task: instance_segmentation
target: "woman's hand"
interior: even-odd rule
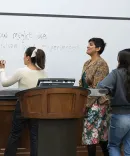
[[[0,60],[0,68],[5,68],[6,61],[4,60]]]

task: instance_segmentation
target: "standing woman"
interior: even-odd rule
[[[109,90],[109,94],[112,98],[111,99],[111,107],[112,111],[111,112],[111,116],[109,132],[108,144],[109,154],[111,156],[121,156],[121,146],[123,143],[124,155],[125,156],[130,156],[130,49],[124,49],[118,53],[118,65],[117,69],[114,69],[105,79],[101,81],[98,85],[99,88],[104,88]]]
[[[24,56],[24,63],[26,66],[26,67],[18,69],[10,78],[6,77],[5,68],[5,61],[3,60],[0,61],[0,72],[1,82],[3,87],[7,87],[12,85],[18,82],[18,87],[22,89],[26,89],[36,87],[38,79],[41,78],[46,78],[47,76],[44,70],[45,66],[45,55],[44,51],[40,49],[36,49],[36,47],[30,47],[25,51]],[[15,110],[13,115],[12,128],[9,137],[6,149],[5,150],[4,156],[16,156],[17,147],[18,145],[18,141],[21,135],[22,130],[23,130],[25,122],[26,123],[28,123],[30,134],[30,145],[31,147],[30,156],[37,156],[37,124],[36,120],[30,121],[29,119],[25,119],[21,117],[20,103],[17,101]]]
[[[108,113],[109,107],[107,104],[107,99],[103,98],[104,97],[100,98],[97,102],[94,98],[88,96],[88,100],[86,106],[86,113],[84,119],[83,126],[82,141],[84,145],[87,145],[88,151],[88,155],[91,156],[96,156],[96,144],[98,144],[99,143],[102,149],[104,156],[108,156],[107,144],[108,136]],[[96,87],[98,82],[99,82],[107,76],[109,72],[109,69],[107,64],[104,60],[100,55],[103,53],[105,46],[103,39],[99,38],[91,38],[88,42],[87,53],[91,58],[90,60],[86,61],[83,67],[82,75],[80,81],[79,80],[79,85],[85,88],[91,87],[89,88],[94,88]]]

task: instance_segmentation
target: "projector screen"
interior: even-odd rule
[[[36,46],[37,48],[41,48],[45,51],[46,55],[46,72],[48,73],[48,77],[53,78],[75,78],[76,80],[75,86],[77,85],[80,78],[83,65],[85,61],[89,59],[89,56],[86,55],[86,50],[89,39],[93,37],[99,37],[103,38],[107,45],[105,50],[102,56],[107,62],[111,70],[117,67],[117,55],[119,51],[125,48],[129,48],[130,46],[129,38],[130,26],[130,21],[116,20],[91,19],[69,18],[44,17],[42,17],[4,16],[1,15],[0,18],[1,23],[0,26],[0,59],[5,59],[7,63],[6,64],[6,72],[8,76],[12,75],[18,68],[24,67],[23,60],[23,56],[26,48],[30,46]],[[12,88],[17,87],[15,84]]]

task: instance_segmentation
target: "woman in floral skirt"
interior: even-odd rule
[[[86,106],[86,111],[84,119],[83,126],[82,141],[84,145],[87,145],[88,151],[88,155],[91,156],[96,156],[96,144],[100,144],[101,147],[103,152],[104,156],[109,156],[107,148],[108,133],[109,115],[109,109],[108,100],[106,97],[102,97],[97,100],[93,97],[88,97],[88,100]],[[109,72],[109,69],[107,63],[99,56],[103,53],[105,46],[103,39],[99,38],[93,38],[88,41],[87,54],[92,58],[89,60],[84,64],[81,78],[79,82],[79,85],[85,88],[94,88],[96,87],[98,82],[99,82],[107,76]]]

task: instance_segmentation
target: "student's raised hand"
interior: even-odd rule
[[[4,60],[0,60],[0,68],[5,68],[6,61]]]

